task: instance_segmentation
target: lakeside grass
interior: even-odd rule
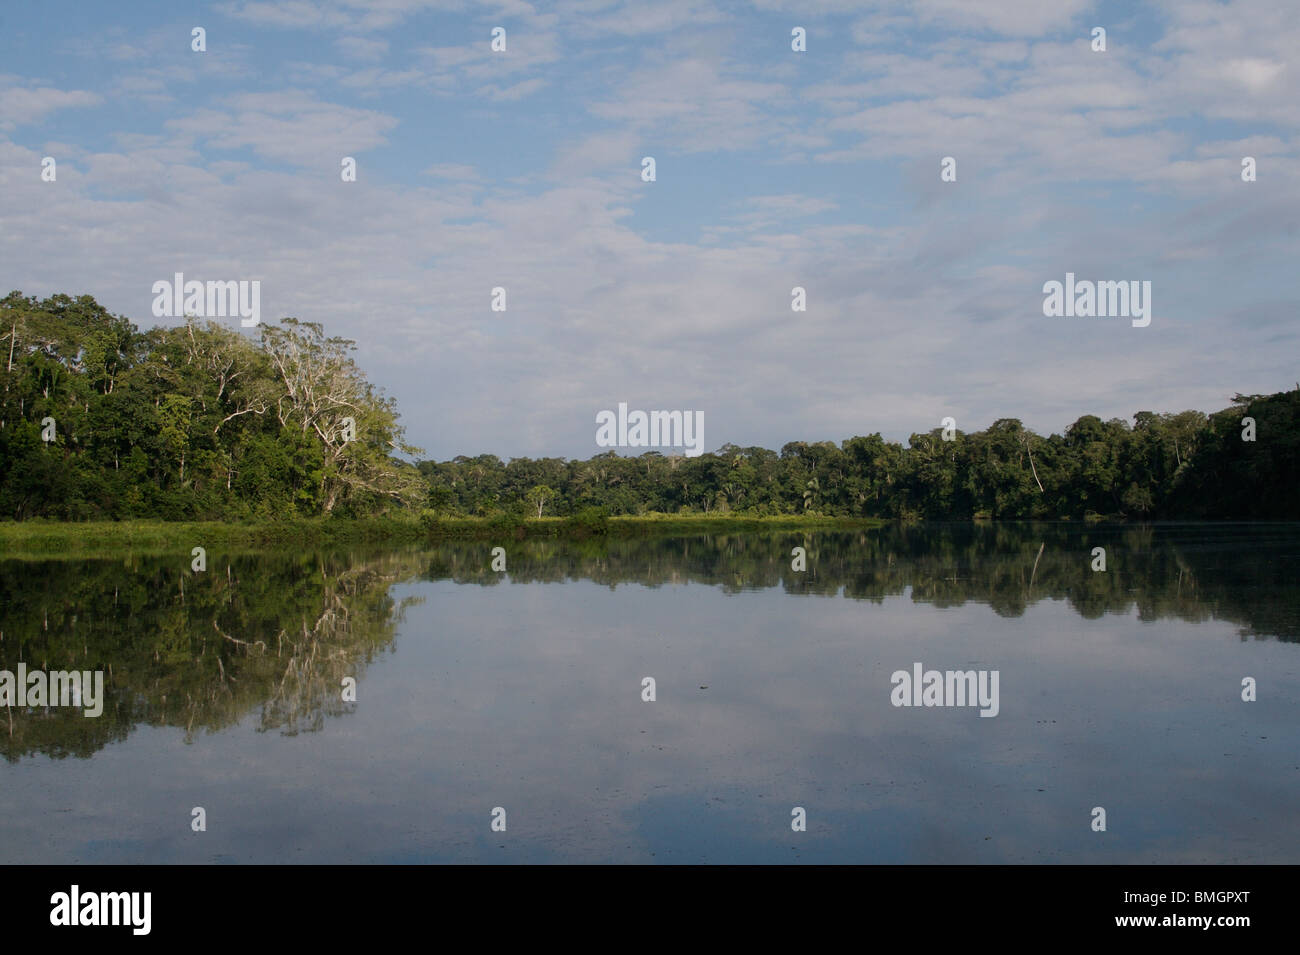
[[[0,556],[17,557],[83,556],[126,551],[142,553],[187,553],[197,546],[235,551],[283,550],[300,547],[411,544],[452,540],[518,540],[541,537],[580,539],[605,535],[622,538],[645,536],[870,529],[886,523],[880,520],[801,515],[762,517],[741,515],[653,513],[637,516],[519,519],[508,516],[435,518],[428,514],[418,517],[351,519],[331,518],[258,523],[134,521],[112,522],[0,522]]]
[[[240,524],[220,522],[177,522],[137,520],[117,522],[0,522],[0,556],[54,556],[120,552],[161,553],[189,552],[193,547],[220,548],[230,551],[251,551],[331,544],[345,545],[370,542],[414,542],[420,540],[420,527],[415,521],[375,520],[309,520]]]
[[[637,536],[664,533],[668,534],[691,533],[758,533],[772,531],[784,532],[810,530],[856,530],[876,528],[888,523],[880,519],[833,517],[813,515],[784,515],[765,517],[742,515],[693,514],[686,515],[651,513],[646,515],[609,517],[608,521],[609,533],[618,536]]]

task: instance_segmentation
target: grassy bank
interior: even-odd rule
[[[419,524],[413,520],[311,520],[250,524],[232,524],[217,522],[126,521],[122,522],[0,522],[0,556],[83,554],[128,550],[145,553],[189,552],[195,546],[240,551],[373,542],[417,542],[423,537]]]
[[[427,514],[419,518],[325,519],[252,524],[144,521],[70,523],[37,521],[0,523],[0,556],[50,556],[104,553],[126,550],[145,553],[189,552],[195,546],[239,551],[364,544],[409,544],[445,540],[516,540],[538,537],[577,539],[603,535],[626,537],[661,535],[783,532],[821,530],[855,530],[881,526],[878,520],[791,515],[775,517],[752,517],[733,515],[652,515],[608,518],[591,514],[570,518],[521,519],[505,516],[486,518],[437,518]]]
[[[887,522],[877,519],[848,518],[799,515],[786,515],[770,517],[753,517],[742,515],[697,514],[691,515],[652,514],[643,516],[621,516],[608,518],[608,532],[613,535],[629,537],[657,534],[709,533],[758,533],[774,531],[785,532],[811,530],[855,530],[879,527]]]

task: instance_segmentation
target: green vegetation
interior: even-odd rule
[[[272,521],[324,515],[371,516],[411,508],[425,493],[418,472],[392,455],[420,451],[404,443],[394,404],[370,385],[350,357],[351,341],[326,337],[319,325],[285,318],[278,327],[261,326],[257,341],[213,322],[140,332],[126,319],[110,315],[90,297],[54,296],[41,302],[14,292],[0,302],[0,517],[16,520],[44,517],[62,520],[125,519]]]
[[[907,449],[876,434],[842,442],[788,443],[779,451],[730,445],[697,457],[668,457],[653,451],[631,459],[609,451],[585,461],[517,458],[505,463],[491,454],[417,465],[430,482],[428,505],[445,515],[487,514],[514,509],[530,488],[556,489],[547,511],[562,516],[593,507],[613,515],[698,515],[718,520],[783,516],[917,520],[1282,519],[1300,519],[1300,498],[1294,483],[1300,471],[1300,391],[1235,397],[1233,406],[1210,416],[1192,410],[1170,415],[1139,411],[1131,427],[1123,420],[1082,416],[1061,435],[1041,437],[1014,419],[1000,419],[984,431],[957,434],[946,442],[940,429],[910,437]],[[1254,417],[1256,441],[1242,440],[1242,418]]]
[[[62,522],[48,521],[0,522],[0,556],[39,555],[57,557],[77,557],[98,553],[128,551],[139,554],[189,552],[194,546],[220,547],[229,552],[254,552],[270,549],[376,543],[415,542],[427,539],[425,531],[415,520],[394,518],[354,519],[335,518],[260,523],[176,522],[135,520],[116,522]]]
[[[580,539],[605,535],[618,538],[663,535],[738,533],[768,533],[878,527],[882,521],[803,516],[762,518],[706,515],[652,515],[610,518],[597,511],[587,511],[565,518],[527,519],[513,516],[441,518],[427,510],[418,519],[412,516],[365,519],[324,518],[262,523],[132,521],[114,522],[60,522],[48,521],[0,522],[0,556],[78,558],[89,555],[127,551],[138,554],[188,553],[194,546],[219,547],[228,553],[247,553],[292,548],[437,542],[455,540],[503,541],[536,538]]]
[[[910,436],[907,448],[874,434],[841,442],[790,442],[779,451],[733,445],[693,458],[649,452],[634,458],[607,452],[585,460],[473,457],[408,463],[420,450],[405,443],[394,403],[368,382],[351,358],[352,342],[326,336],[319,325],[287,318],[249,338],[213,322],[139,332],[127,319],[111,315],[91,298],[57,295],[41,302],[14,292],[0,302],[0,520],[237,522],[257,527],[215,531],[253,545],[302,534],[310,541],[387,533],[395,537],[476,537],[506,531],[515,537],[650,532],[673,525],[698,529],[769,527],[754,520],[888,520],[1141,519],[1300,519],[1295,479],[1300,470],[1300,388],[1275,395],[1239,395],[1221,412],[1136,413],[1133,424],[1083,415],[1061,435],[1039,436],[1010,417],[946,442],[940,429]],[[127,538],[164,542],[177,539],[151,528],[127,528]],[[320,518],[352,520],[337,528],[293,523]],[[1254,418],[1256,441],[1242,440],[1242,418]]]

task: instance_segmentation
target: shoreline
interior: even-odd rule
[[[416,546],[461,540],[505,543],[531,539],[580,540],[696,536],[723,534],[769,534],[826,531],[846,532],[872,530],[901,523],[889,519],[802,515],[758,516],[701,514],[665,514],[523,518],[509,516],[436,518],[427,513],[419,517],[317,518],[261,523],[232,523],[216,521],[174,522],[150,520],[111,522],[0,521],[0,558],[55,558],[121,554],[189,554],[194,547],[219,547],[228,552],[286,551],[297,547]],[[1024,519],[996,521],[981,517],[944,521],[901,522],[906,526],[959,523],[985,527],[1003,523],[1060,524],[1078,526],[1159,524],[1262,525],[1295,523],[1290,521],[1178,520],[1138,522],[1110,519],[1095,521]]]
[[[457,540],[520,540],[536,538],[579,539],[605,536],[621,538],[672,535],[875,529],[890,523],[884,519],[791,515],[773,517],[651,514],[646,516],[513,518],[508,516],[432,518],[427,514],[421,517],[344,519],[310,519],[265,523],[231,523],[216,521],[176,522],[144,520],[117,522],[0,522],[0,557],[84,555],[130,551],[162,553],[188,552],[195,547],[255,550],[288,549],[301,545],[418,544]]]

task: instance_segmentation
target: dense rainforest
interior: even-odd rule
[[[0,301],[0,518],[87,520],[136,518],[253,520],[335,514],[358,516],[422,502],[425,484],[415,469],[394,455],[420,451],[405,444],[394,405],[367,381],[350,356],[352,341],[326,337],[320,325],[284,318],[277,327],[261,325],[256,339],[214,322],[140,331],[127,319],[111,315],[90,296],[55,295],[41,302],[15,292]]]
[[[998,419],[983,431],[912,434],[906,447],[875,434],[835,442],[789,442],[780,451],[731,445],[694,458],[650,452],[629,458],[610,451],[585,460],[465,457],[443,462],[404,460],[423,453],[406,443],[394,402],[368,382],[351,357],[353,342],[327,337],[320,325],[291,318],[259,327],[256,338],[212,322],[139,331],[128,319],[110,314],[89,296],[38,299],[13,292],[0,302],[0,519],[115,520],[134,518],[249,521],[330,515],[361,517],[407,511],[448,517],[499,514],[562,516],[597,510],[610,514],[675,513],[805,514],[913,519],[1126,517],[1132,519],[1300,519],[1300,391],[1231,397],[1231,406],[1214,414],[1137,412],[1132,423],[1083,415],[1060,435],[1039,436],[1013,418]]]
[[[512,459],[508,464],[491,455],[418,465],[432,482],[432,506],[458,513],[486,513],[525,500],[561,515],[596,506],[614,514],[732,511],[761,515],[802,513],[895,519],[1076,519],[1080,518],[1300,520],[1300,439],[1300,389],[1268,396],[1236,395],[1232,406],[1214,414],[1137,412],[1133,424],[1084,415],[1059,435],[1039,436],[1014,419],[1001,418],[984,430],[944,437],[941,429],[910,436],[907,448],[874,434],[841,442],[789,442],[779,451],[730,445],[696,458],[668,457],[652,452],[630,459],[608,451],[585,461]],[[1253,418],[1253,436],[1242,422]]]

